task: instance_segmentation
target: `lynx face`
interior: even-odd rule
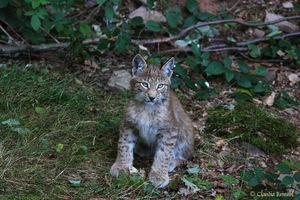
[[[174,63],[173,59],[171,59],[160,69],[159,67],[151,65],[152,66],[147,66],[147,64],[141,57],[133,58],[133,68],[132,72],[133,74],[133,78],[131,81],[131,85],[133,93],[135,99],[142,103],[146,103],[150,105],[154,105],[155,104],[164,102],[168,98],[170,87],[171,82],[170,80]]]

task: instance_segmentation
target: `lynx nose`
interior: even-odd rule
[[[152,101],[156,98],[155,97],[151,97],[149,96],[150,101]]]

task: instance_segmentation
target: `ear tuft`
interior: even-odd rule
[[[138,54],[133,58],[132,63],[132,75],[135,76],[137,74],[141,73],[143,70],[147,65],[146,61],[142,58],[140,54]]]
[[[164,64],[162,68],[163,74],[170,79],[172,75],[174,66],[174,58],[172,57],[169,61]]]

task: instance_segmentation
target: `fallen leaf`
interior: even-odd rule
[[[274,102],[275,96],[275,92],[273,92],[264,100],[264,104],[270,106],[272,106]]]

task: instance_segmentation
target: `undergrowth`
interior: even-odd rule
[[[259,108],[252,104],[248,103],[244,103],[242,104],[238,104],[232,109],[221,107],[215,108],[209,111],[210,116],[207,121],[207,126],[206,133],[212,133],[218,136],[235,139],[240,142],[248,142],[258,147],[268,154],[274,154],[281,155],[286,149],[295,147],[298,145],[297,140],[299,136],[296,130],[296,126],[292,123],[284,119],[273,116],[263,109]]]

